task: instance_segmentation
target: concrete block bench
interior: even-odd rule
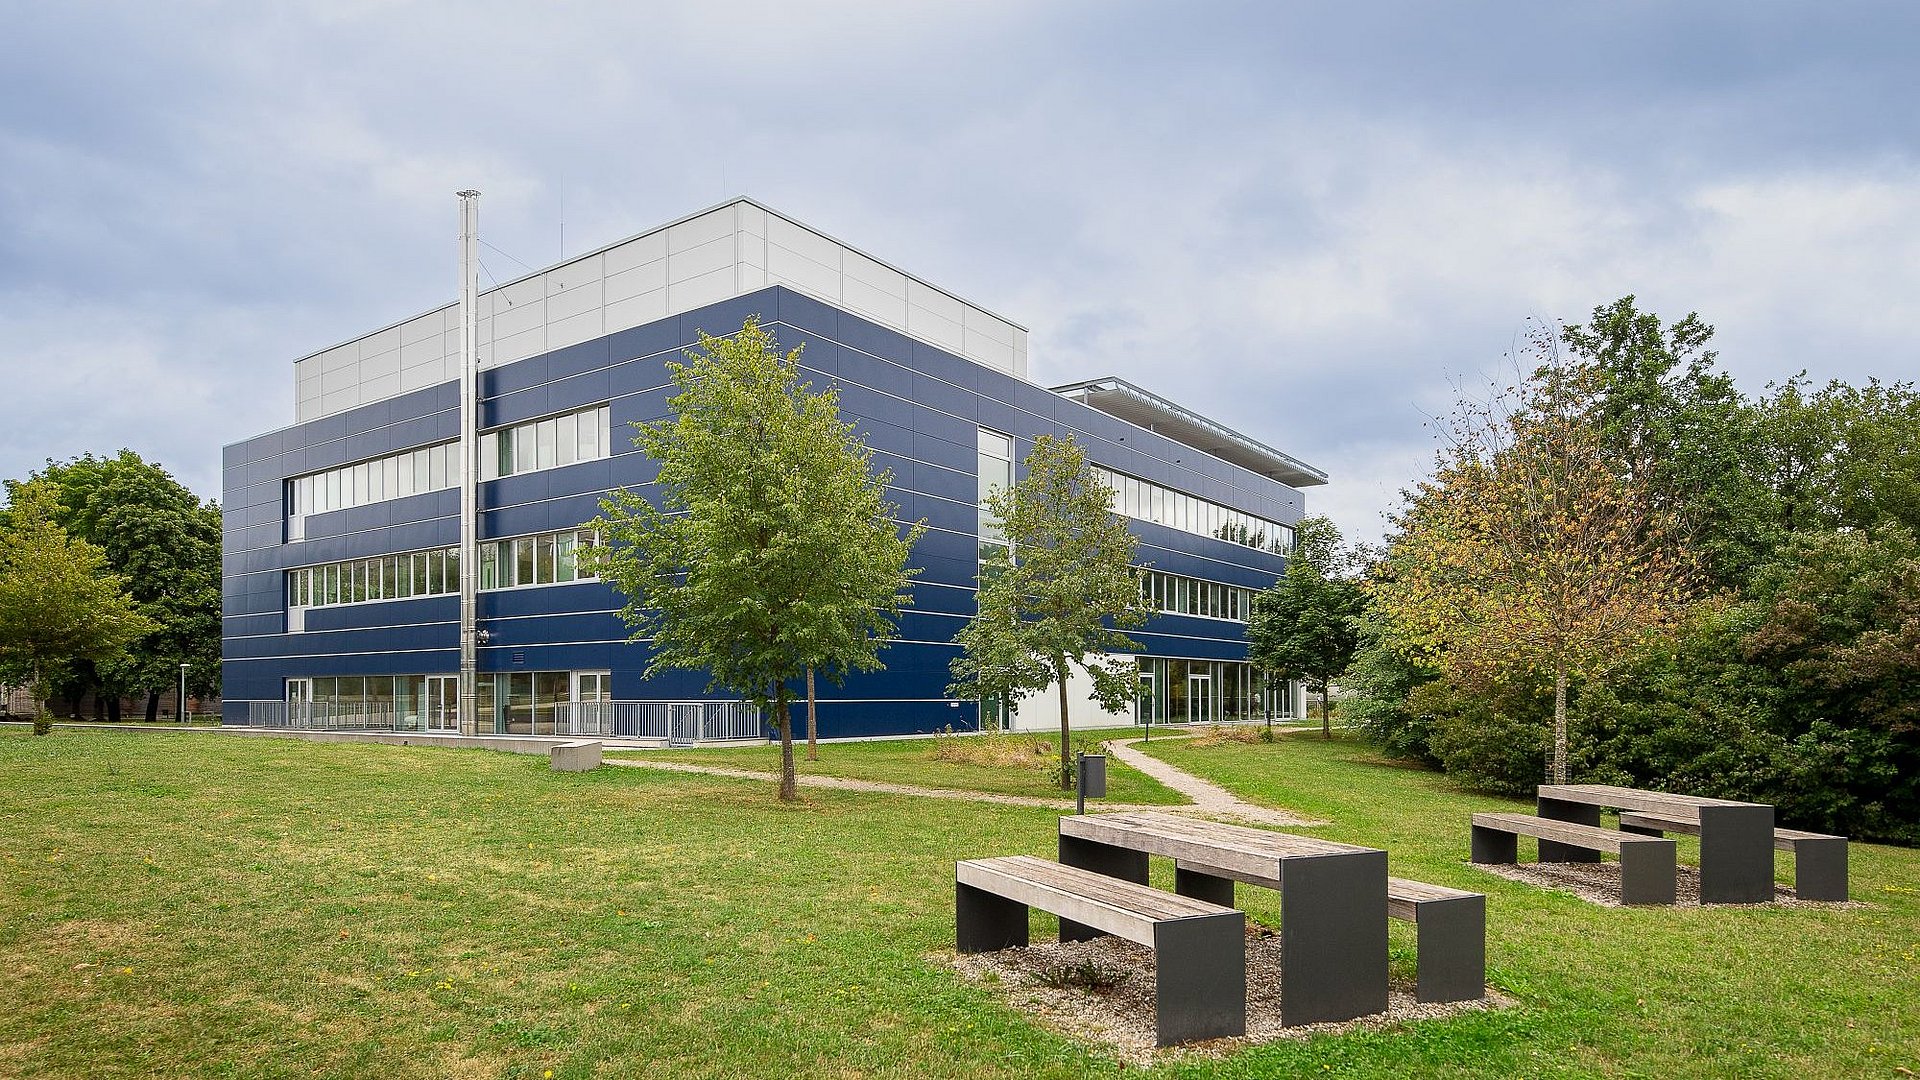
[[[1846,837],[1778,828],[1772,832],[1774,848],[1795,854],[1795,894],[1798,899],[1823,901],[1846,901],[1849,897],[1848,852]],[[1696,822],[1644,813],[1621,812],[1618,822],[1622,831],[1656,836],[1668,833],[1700,834],[1701,826]]]
[[[1517,838],[1521,835],[1593,852],[1607,851],[1617,854],[1620,860],[1623,904],[1674,904],[1676,892],[1676,845],[1672,840],[1629,834],[1594,826],[1513,813],[1476,813],[1472,815],[1471,861],[1480,864],[1511,864],[1517,862]]]
[[[590,771],[601,766],[603,761],[603,744],[597,741],[576,741],[552,745],[550,752],[550,767],[552,771]]]
[[[1388,916],[1415,924],[1417,952],[1417,1000],[1424,1003],[1478,1000],[1485,995],[1486,895],[1400,878],[1388,878]]]
[[[956,869],[956,949],[961,954],[988,952],[1029,944],[1029,908],[1035,908],[1151,948],[1155,959],[1156,1041],[1159,1046],[1246,1034],[1246,966],[1244,914],[1236,910],[1097,873],[1023,855],[958,862]]]

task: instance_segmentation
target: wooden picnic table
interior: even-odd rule
[[[1773,900],[1774,809],[1771,805],[1701,797],[1598,784],[1540,785],[1536,810],[1539,817],[1599,826],[1602,808],[1649,813],[1699,826],[1701,899],[1702,903],[1764,903]],[[1541,839],[1540,861],[1599,861],[1599,851]]]
[[[1213,822],[1160,811],[1064,816],[1059,825],[1059,862],[1145,885],[1150,854],[1175,859],[1175,892],[1226,906],[1233,905],[1235,879],[1276,887],[1281,903],[1281,1013],[1284,1026],[1351,1019],[1385,1011],[1387,1004],[1387,854],[1379,849]],[[1062,940],[1093,938],[1098,930],[1062,923]]]

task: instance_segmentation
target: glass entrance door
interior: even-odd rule
[[[458,732],[458,678],[448,676],[430,676],[426,679],[424,707],[427,731]]]
[[[1210,674],[1189,674],[1187,701],[1189,722],[1205,722],[1214,720],[1212,696],[1212,680]]]
[[[313,687],[311,678],[291,678],[286,680],[286,721],[289,726],[307,726],[311,723],[313,708]]]

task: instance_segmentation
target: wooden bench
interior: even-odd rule
[[[1064,817],[1059,822],[1060,862],[1145,885],[1150,854],[1175,860],[1175,892],[1226,907],[1234,905],[1234,880],[1254,882],[1278,891],[1281,910],[1279,933],[1281,947],[1280,1008],[1282,1026],[1342,1021],[1386,1011],[1388,1001],[1387,856],[1385,851],[1311,837],[1219,823],[1167,812],[1141,811]],[[1063,925],[1063,940],[1085,929]]]
[[[1795,854],[1795,894],[1798,899],[1843,902],[1849,899],[1847,837],[1777,828],[1772,833],[1774,848]],[[1618,819],[1622,831],[1653,835],[1668,833],[1700,834],[1701,827],[1698,822],[1644,813],[1622,812]]]
[[[1702,903],[1765,903],[1774,900],[1773,807],[1769,805],[1596,784],[1540,785],[1536,812],[1540,817],[1598,826],[1603,808],[1642,813],[1699,825],[1700,890]],[[1596,861],[1598,851],[1542,840],[1541,861]]]
[[[1675,903],[1676,845],[1672,840],[1623,833],[1598,827],[1515,813],[1476,813],[1472,815],[1471,861],[1480,864],[1511,864],[1517,862],[1517,838],[1521,835],[1589,851],[1608,851],[1619,855],[1621,870],[1621,899],[1624,904],[1671,904]]]
[[[987,952],[1029,944],[1029,908],[1037,908],[1151,948],[1155,959],[1156,1040],[1159,1046],[1246,1034],[1245,916],[1235,909],[1166,892],[1094,872],[1023,855],[958,862],[956,869],[956,949],[961,954]]]

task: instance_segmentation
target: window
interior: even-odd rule
[[[606,457],[610,455],[610,441],[606,435],[611,414],[607,405],[601,405],[571,413],[499,429],[481,435],[480,456],[483,470],[482,479],[492,479]]]
[[[580,563],[580,551],[594,547],[597,541],[595,534],[586,530],[569,530],[531,536],[483,542],[479,545],[481,590],[532,585],[558,584],[581,580],[596,580],[595,576],[583,570]]]
[[[456,444],[443,444],[295,478],[288,480],[290,515],[297,518],[451,487],[456,477],[450,477]]]
[[[1294,531],[1289,527],[1145,481],[1094,466],[1095,476],[1115,492],[1114,512],[1130,517],[1279,554],[1291,553]]]
[[[980,573],[988,573],[991,566],[1006,563],[1011,554],[1001,522],[988,511],[987,500],[991,492],[1009,490],[1014,484],[1013,440],[1010,436],[983,428],[978,430],[977,477],[979,555]]]
[[[1165,612],[1244,622],[1251,600],[1252,590],[1244,587],[1195,579],[1153,570],[1140,570],[1139,577],[1142,600],[1153,609]]]

